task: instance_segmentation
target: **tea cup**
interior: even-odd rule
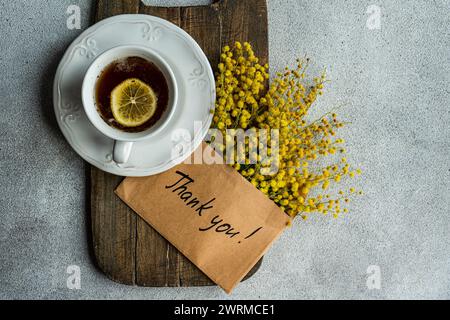
[[[172,117],[176,108],[178,97],[178,90],[176,78],[169,64],[155,51],[142,46],[129,45],[115,47],[106,51],[96,58],[89,67],[83,79],[81,96],[84,109],[89,120],[96,129],[106,136],[114,140],[113,153],[113,160],[118,164],[124,164],[128,162],[134,143],[140,141],[151,139],[165,127]],[[169,96],[167,107],[159,120],[152,127],[140,132],[129,132],[123,131],[108,124],[101,116],[98,110],[96,95],[96,84],[102,73],[112,62],[129,57],[139,57],[147,60],[153,63],[162,73],[167,81]]]

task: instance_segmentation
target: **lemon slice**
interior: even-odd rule
[[[155,113],[157,104],[157,98],[152,88],[140,80],[135,78],[131,78],[124,81],[113,89],[111,93],[111,110],[116,121],[120,124],[126,127],[136,127],[141,125],[148,121]]]

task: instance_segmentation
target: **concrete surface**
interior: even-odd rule
[[[111,282],[95,269],[88,250],[85,195],[86,165],[68,145],[56,125],[52,110],[51,87],[56,66],[66,47],[82,31],[66,29],[66,8],[71,4],[80,5],[83,29],[90,25],[92,0],[39,1],[0,1],[0,72],[2,79],[0,86],[1,105],[0,130],[0,298],[82,298],[167,299],[194,298],[309,299],[450,298],[450,155],[449,63],[450,27],[449,2],[444,0],[403,2],[391,0],[359,1],[269,1],[271,72],[293,61],[294,57],[306,54],[313,59],[313,71],[327,66],[332,81],[317,106],[321,111],[345,103],[339,113],[353,123],[341,133],[349,143],[349,160],[366,171],[357,186],[364,188],[365,196],[352,204],[353,211],[346,218],[334,220],[325,216],[295,223],[270,250],[260,271],[228,296],[218,288],[134,288]],[[81,290],[69,290],[66,286],[68,265],[78,265],[81,269]],[[368,5],[377,5],[381,10],[381,30],[367,27]],[[378,266],[381,274],[381,289],[369,289],[366,284],[368,266]],[[183,1],[148,1],[148,3],[179,4]]]

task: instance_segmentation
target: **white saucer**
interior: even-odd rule
[[[204,53],[192,37],[180,28],[165,20],[147,15],[132,14],[115,16],[101,21],[82,33],[68,48],[57,70],[54,85],[54,107],[58,123],[68,142],[81,157],[91,164],[106,172],[123,176],[146,176],[163,172],[183,161],[198,147],[206,135],[212,120],[211,110],[215,103],[215,81],[210,65]],[[119,165],[112,161],[113,140],[103,135],[91,124],[86,115],[81,102],[81,87],[84,75],[95,58],[105,51],[120,45],[140,45],[148,47],[159,53],[171,67],[176,77],[179,93],[178,103],[175,114],[165,128],[149,141],[135,142],[129,161],[124,165]],[[187,138],[188,142],[173,158],[173,147]],[[174,134],[177,129],[184,129],[190,134]]]

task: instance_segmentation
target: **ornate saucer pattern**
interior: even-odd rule
[[[102,170],[114,174],[124,176],[147,176],[165,171],[186,159],[200,144],[206,135],[212,120],[211,108],[213,109],[216,95],[214,77],[208,60],[201,49],[189,34],[168,21],[148,15],[131,14],[115,16],[101,21],[82,33],[68,48],[57,70],[54,82],[54,107],[58,123],[67,141],[83,159]],[[148,47],[160,54],[171,67],[177,80],[179,95],[176,113],[165,128],[150,140],[135,143],[129,161],[126,165],[119,165],[112,161],[113,140],[100,133],[89,121],[84,111],[81,100],[81,87],[84,75],[90,65],[97,56],[110,49],[120,45],[138,45]]]

